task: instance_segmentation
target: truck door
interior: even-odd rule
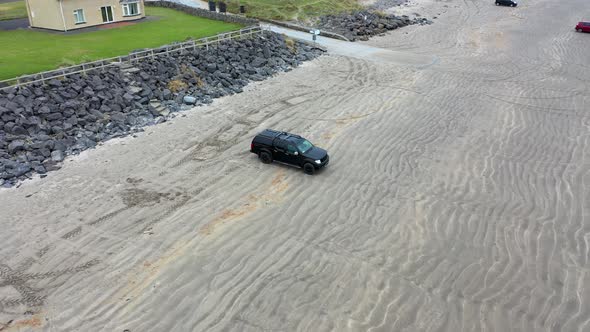
[[[285,159],[286,157],[286,162],[290,164],[301,166],[301,156],[294,144],[288,144]]]
[[[287,143],[284,141],[279,139],[275,139],[273,143],[274,146],[273,157],[275,160],[283,162],[287,162],[286,157]]]

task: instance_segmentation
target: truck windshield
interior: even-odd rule
[[[301,153],[305,153],[314,146],[313,145],[313,144],[306,140],[302,140],[297,143],[297,147]]]

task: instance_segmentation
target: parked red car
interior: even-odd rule
[[[581,32],[590,32],[590,22],[580,22],[576,25],[575,29],[576,31]]]

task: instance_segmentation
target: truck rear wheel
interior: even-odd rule
[[[311,164],[309,163],[305,163],[303,167],[304,173],[309,175],[313,175],[315,171],[315,167]]]
[[[271,154],[267,152],[264,151],[260,153],[259,157],[263,163],[268,164],[272,163],[273,159]]]

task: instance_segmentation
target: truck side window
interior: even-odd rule
[[[294,145],[289,144],[287,147],[287,152],[291,154],[295,154],[293,153],[297,152],[297,150]]]
[[[275,145],[278,149],[285,150],[287,145],[286,142],[283,141],[279,139],[280,140],[276,140]]]

